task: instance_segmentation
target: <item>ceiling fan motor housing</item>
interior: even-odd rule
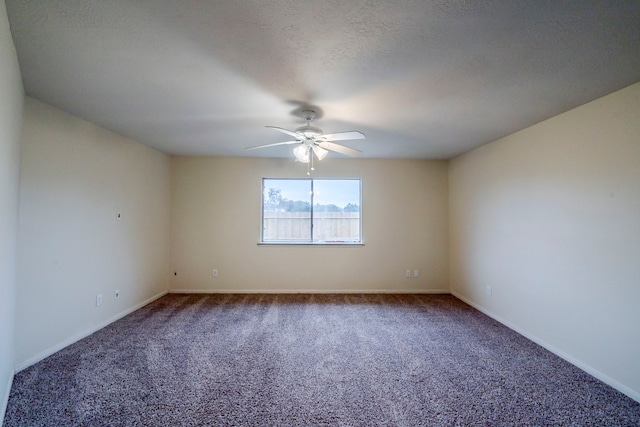
[[[310,125],[310,121],[316,117],[316,112],[313,110],[302,110],[301,115],[308,123],[304,126],[300,127],[295,130],[295,132],[304,135],[305,138],[310,139],[322,134],[323,132],[320,128],[314,127]]]
[[[305,138],[310,139],[311,139],[322,134],[323,132],[322,130],[316,127],[310,126],[308,123],[307,125],[300,127],[295,130],[295,132],[304,135]]]

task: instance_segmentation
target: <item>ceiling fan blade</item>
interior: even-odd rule
[[[245,150],[251,150],[258,149],[275,146],[292,144],[301,143],[301,141],[297,140],[293,141],[290,141],[280,142],[269,144],[256,146],[250,147],[245,148]]]
[[[318,137],[326,141],[354,140],[355,139],[364,139],[366,138],[364,134],[358,131],[345,131],[347,132],[342,132],[327,134],[323,134]]]
[[[322,148],[332,151],[351,156],[358,156],[362,154],[362,152],[358,150],[330,142],[326,141],[316,143]]]
[[[278,127],[272,126],[266,126],[264,127],[269,128],[277,130],[291,136],[295,137],[296,139],[303,140],[304,138],[304,136],[293,131],[289,131],[289,130]]]

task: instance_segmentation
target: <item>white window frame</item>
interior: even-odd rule
[[[261,183],[261,209],[260,232],[260,240],[258,245],[299,245],[324,246],[328,245],[343,246],[364,246],[364,242],[362,232],[363,228],[362,185],[362,178],[262,178]],[[311,240],[264,240],[265,202],[264,192],[265,190],[265,182],[270,180],[311,181],[310,210],[310,232]],[[327,181],[329,180],[342,181],[358,181],[359,186],[359,198],[358,202],[359,210],[359,222],[358,226],[359,240],[318,240],[314,241],[313,232],[313,181]]]

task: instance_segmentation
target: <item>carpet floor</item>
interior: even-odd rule
[[[372,426],[530,426],[565,425],[588,426],[640,426],[640,404],[450,295],[311,295],[234,294],[230,295],[168,295],[15,375],[4,421],[5,426]]]

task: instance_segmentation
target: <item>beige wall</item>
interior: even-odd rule
[[[172,270],[178,273],[173,277],[170,287],[173,291],[236,292],[359,292],[378,291],[419,292],[448,291],[447,163],[443,161],[404,160],[346,159],[331,158],[317,165],[315,177],[362,178],[362,213],[364,246],[345,247],[327,246],[257,246],[260,236],[261,178],[306,177],[306,166],[287,159],[176,157],[172,161]],[[405,279],[405,269],[419,269],[421,277]],[[212,268],[220,270],[217,278],[212,277]]]
[[[453,293],[549,348],[640,401],[640,87],[639,83],[461,156],[450,163],[451,287]],[[492,296],[487,295],[486,286],[492,287]]]
[[[0,424],[3,420],[14,370],[13,344],[16,279],[16,255],[18,199],[19,157],[21,121],[24,95],[17,58],[10,32],[4,0],[0,0]]]
[[[16,316],[16,361],[18,368],[32,363],[100,327],[166,291],[168,283],[169,248],[170,160],[168,156],[127,139],[31,98],[26,97],[21,162],[20,205],[18,243],[18,282]],[[103,306],[96,307],[97,293],[103,293]],[[121,297],[116,301],[112,295],[115,289],[120,289]],[[122,212],[122,220],[116,220],[116,212]]]

